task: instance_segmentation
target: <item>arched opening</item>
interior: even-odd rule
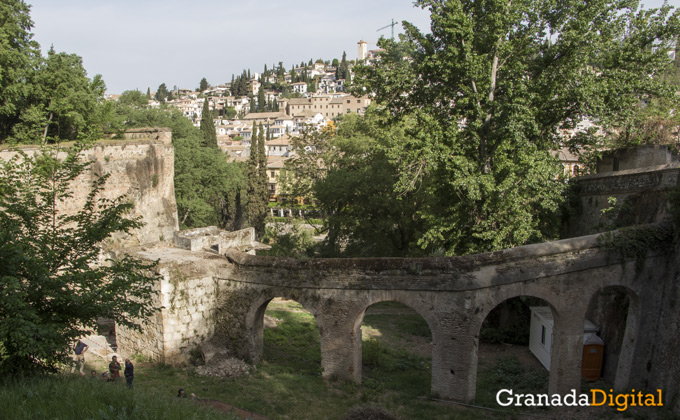
[[[634,344],[639,322],[639,307],[637,295],[629,289],[621,286],[610,286],[599,290],[591,299],[585,317],[598,326],[598,334],[604,343],[601,374],[603,380],[618,390],[622,390],[627,387],[634,350]]]
[[[262,328],[262,351],[259,365],[269,373],[294,373],[298,375],[311,375],[318,376],[321,371],[321,357],[319,329],[314,315],[307,310],[298,301],[281,298],[274,298],[264,303],[258,313]]]
[[[403,395],[416,397],[429,394],[431,386],[432,344],[432,333],[427,321],[414,309],[397,301],[383,301],[369,306],[358,320],[357,325],[360,329],[361,343],[361,378],[365,388],[378,390],[382,392],[398,392]]]
[[[530,296],[518,296],[503,301],[493,308],[484,319],[479,332],[477,363],[476,404],[488,406],[497,406],[496,397],[497,392],[502,389],[512,389],[514,393],[540,393],[544,394],[548,392],[550,362],[553,349],[552,341],[555,324],[555,312],[549,303],[542,299]]]

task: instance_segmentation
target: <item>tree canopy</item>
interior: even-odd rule
[[[205,77],[200,80],[198,91],[201,92],[202,92],[208,89],[209,88],[209,84],[206,79]]]
[[[101,134],[97,122],[97,106],[103,98],[105,86],[99,74],[90,81],[82,64],[82,59],[76,55],[57,52],[51,47],[45,59],[41,56],[37,42],[33,41],[31,32],[32,24],[29,13],[30,7],[22,1],[12,0],[0,4],[0,82],[0,142],[25,143],[66,140],[92,140]]]
[[[423,33],[406,21],[401,41],[382,39],[378,65],[355,66],[356,77],[353,81],[355,94],[373,93],[378,104],[385,107],[395,120],[407,117],[415,120],[409,141],[397,145],[387,153],[398,165],[400,180],[396,192],[414,191],[425,188],[432,199],[418,214],[428,223],[419,244],[423,247],[440,247],[450,254],[481,252],[555,238],[556,216],[564,183],[559,180],[560,168],[551,152],[562,145],[561,133],[587,118],[610,130],[622,125],[634,107],[651,96],[674,100],[672,89],[657,75],[670,65],[669,54],[680,31],[678,12],[666,5],[658,10],[638,10],[638,2],[625,0],[585,2],[570,0],[556,3],[548,0],[420,0],[415,3],[431,12],[431,33]]]
[[[319,250],[322,256],[413,256],[431,254],[434,250],[421,248],[417,243],[423,231],[424,223],[418,212],[428,200],[425,189],[398,194],[394,191],[399,180],[397,163],[388,156],[389,150],[407,141],[409,125],[413,122],[406,119],[389,125],[386,111],[370,107],[364,116],[349,114],[342,117],[336,130],[331,125],[321,130],[306,129],[301,136],[293,139],[293,145],[296,155],[286,163],[285,175],[281,177],[283,192],[282,197],[290,202],[302,196],[313,201],[325,224],[326,238]]]

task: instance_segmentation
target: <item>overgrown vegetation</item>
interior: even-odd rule
[[[636,262],[636,270],[639,271],[643,268],[646,256],[651,251],[655,251],[670,252],[675,248],[671,245],[675,242],[677,228],[671,223],[662,223],[651,225],[633,226],[622,228],[616,231],[604,233],[598,237],[598,241],[601,247],[608,251],[618,252],[622,258],[635,258]]]
[[[303,227],[301,222],[298,218],[291,221],[289,218],[286,222],[277,222],[269,224],[261,241],[266,244],[270,244],[272,248],[269,250],[258,251],[258,255],[281,256],[300,258],[314,257],[316,248],[312,231]]]
[[[100,255],[103,243],[114,235],[128,233],[141,226],[140,220],[127,216],[133,205],[123,197],[104,199],[100,194],[105,187],[108,176],[94,173],[90,183],[78,177],[89,172],[92,162],[83,162],[80,146],[69,149],[45,149],[30,155],[19,151],[11,160],[0,162],[0,291],[0,372],[4,374],[25,374],[34,370],[53,371],[68,358],[71,342],[97,327],[98,318],[113,319],[120,325],[138,329],[140,321],[155,311],[150,301],[155,293],[150,286],[156,281],[155,263],[144,262],[125,255],[112,259]],[[75,186],[71,183],[78,178],[90,191],[81,207],[69,213],[63,210],[73,198]]]

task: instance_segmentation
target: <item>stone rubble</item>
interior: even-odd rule
[[[196,373],[203,376],[224,377],[235,377],[249,375],[252,366],[237,358],[229,356],[228,352],[224,347],[216,345],[210,342],[205,342],[200,347],[201,352],[205,365],[196,367]]]

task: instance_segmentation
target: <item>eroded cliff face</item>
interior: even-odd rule
[[[71,213],[80,210],[91,190],[92,182],[99,176],[108,173],[109,177],[101,194],[101,198],[112,199],[123,196],[134,203],[134,209],[130,217],[140,217],[144,226],[128,235],[116,234],[106,246],[116,248],[170,241],[178,227],[177,210],[174,187],[174,151],[171,141],[171,132],[166,129],[142,129],[127,133],[126,140],[100,142],[83,152],[83,159],[94,161],[88,171],[75,180],[72,184],[73,199],[63,203],[59,210],[65,213]],[[8,149],[0,151],[0,159],[7,160],[16,155],[16,151]],[[39,151],[38,146],[21,146],[22,151],[30,155]]]

